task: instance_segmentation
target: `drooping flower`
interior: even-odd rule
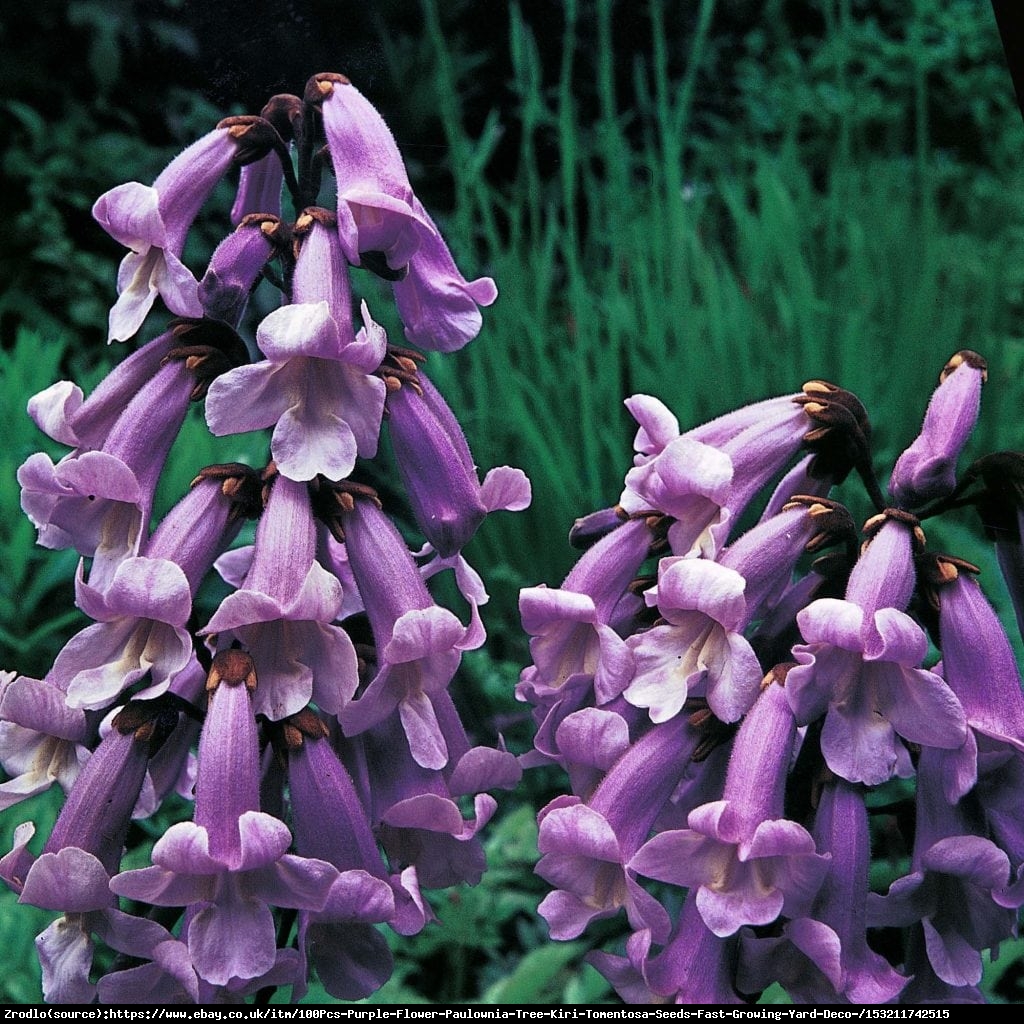
[[[294,480],[307,481],[320,474],[337,481],[351,474],[357,456],[372,457],[376,452],[385,396],[385,383],[373,374],[383,359],[387,340],[384,330],[373,321],[363,303],[364,327],[355,334],[351,319],[351,298],[347,275],[337,236],[327,224],[327,211],[306,211],[296,226],[302,240],[293,283],[293,301],[266,316],[257,330],[257,343],[267,359],[226,372],[211,384],[206,406],[207,424],[216,436],[274,427],[270,450],[280,473]]]
[[[316,532],[306,485],[277,474],[269,481],[270,495],[258,525],[253,555],[242,587],[227,596],[201,632],[215,635],[220,649],[228,646],[234,638],[243,644],[260,666],[261,684],[254,696],[256,710],[275,721],[298,712],[313,699],[321,709],[336,715],[351,698],[357,685],[356,655],[346,631],[333,624],[343,601],[339,581],[316,561]]]
[[[252,157],[251,145],[266,149],[266,140],[256,140],[261,133],[260,118],[253,121],[219,126],[176,157],[149,187],[133,181],[116,187],[97,199],[92,214],[108,234],[132,251],[122,261],[118,275],[118,300],[110,311],[109,341],[129,339],[137,332],[159,294],[173,314],[198,318],[203,312],[197,293],[197,282],[180,258],[188,232],[205,199],[234,162]]]
[[[955,695],[940,677],[919,667],[928,645],[922,629],[904,610],[916,581],[911,556],[912,530],[899,518],[885,518],[851,573],[845,600],[825,598],[813,602],[797,616],[805,644],[794,646],[793,654],[799,664],[788,675],[786,690],[801,726],[824,716],[820,747],[830,770],[849,781],[875,785],[910,771],[908,754],[900,739],[929,746],[957,750],[966,738],[965,716]]]
[[[288,854],[292,836],[284,823],[259,810],[259,750],[252,693],[257,686],[253,659],[239,651],[226,651],[215,657],[209,678],[210,704],[200,741],[195,820],[172,826],[152,849],[153,866],[121,873],[109,882],[114,893],[156,905],[193,907],[187,927],[187,948],[198,975],[213,986],[259,977],[273,968],[277,957],[277,942],[271,906],[320,910],[339,872],[326,862]]]
[[[437,605],[426,588],[408,550],[398,531],[372,500],[359,499],[341,516],[349,559],[376,642],[379,661],[378,670],[366,689],[339,711],[345,733],[355,736],[383,720],[397,709],[414,759],[424,768],[439,769],[448,764],[449,752],[438,721],[435,700],[445,693],[464,652],[482,644],[485,633],[476,612],[467,628],[452,612]]]
[[[731,936],[745,924],[768,925],[783,913],[792,917],[805,912],[823,880],[829,859],[816,853],[814,839],[801,825],[785,819],[783,806],[786,777],[796,737],[796,724],[782,685],[768,685],[742,723],[734,744],[722,799],[697,808],[688,815],[688,829],[663,831],[648,841],[629,862],[628,867],[644,876],[696,889],[695,903],[706,925],[719,937]]]

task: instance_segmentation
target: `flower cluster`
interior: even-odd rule
[[[273,96],[259,116],[229,117],[172,161],[150,187],[134,181],[103,194],[92,211],[99,224],[126,248],[108,329],[110,341],[134,338],[158,299],[174,316],[167,329],[123,360],[87,398],[73,382],[61,381],[30,400],[29,412],[43,432],[72,450],[57,462],[36,453],[19,470],[23,506],[45,547],[77,550],[76,603],[92,623],[68,640],[43,680],[0,672],[0,810],[60,783],[68,798],[38,853],[30,850],[35,825],[25,821],[0,864],[0,877],[26,902],[61,914],[36,940],[49,1002],[231,1002],[287,984],[301,997],[313,969],[331,995],[361,999],[390,976],[391,956],[379,925],[412,935],[433,917],[420,889],[477,881],[484,867],[478,832],[496,809],[488,790],[516,785],[520,768],[512,754],[469,737],[448,689],[463,655],[486,637],[479,613],[488,593],[461,553],[489,511],[526,507],[531,491],[522,471],[501,466],[480,479],[459,423],[424,371],[424,352],[452,352],[473,340],[497,291],[489,277],[467,282],[410,184],[394,139],[377,111],[343,75],[318,73],[300,96]],[[200,402],[215,436],[272,428],[269,465],[259,470],[235,463],[201,468],[189,492],[154,526],[154,492],[190,404]],[[182,259],[186,240],[201,208],[221,180],[238,167],[233,225],[198,279]],[[395,481],[425,542],[413,553],[375,490],[352,478],[358,461],[375,459],[382,429],[390,433]],[[153,846],[149,867],[121,870],[131,820],[152,816],[174,792],[194,801],[193,819],[172,824]],[[410,348],[394,346],[354,292],[371,274],[389,281]],[[254,344],[243,339],[250,296],[264,281],[281,291],[280,303],[255,326]],[[435,602],[424,580],[450,568],[466,601],[459,615]],[[196,595],[214,568],[232,588],[210,616]],[[100,978],[92,966],[97,939],[119,955]],[[336,205],[317,206],[324,168],[336,179]],[[233,547],[246,520],[256,519],[254,543]]]
[[[554,939],[575,939],[594,921],[624,911],[631,931],[622,953],[593,952],[590,960],[628,1002],[750,1002],[775,982],[800,1002],[979,1001],[983,951],[1016,934],[1017,909],[1024,901],[1024,697],[1011,645],[969,562],[928,547],[921,522],[968,505],[980,511],[1021,622],[1024,455],[1006,452],[983,457],[959,475],[956,464],[977,419],[986,364],[965,350],[945,366],[919,435],[894,464],[886,498],[872,470],[870,423],[854,395],[824,381],[809,381],[798,394],[762,401],[685,432],[661,401],[639,394],[625,403],[638,423],[634,460],[617,505],[577,520],[570,539],[585,551],[560,588],[526,588],[519,603],[534,662],[523,671],[517,695],[533,705],[537,729],[533,760],[561,765],[573,792],[555,799],[539,814],[539,874],[554,887],[539,907]],[[874,508],[859,543],[851,512],[828,495],[853,472]],[[903,868],[884,894],[868,892],[873,820],[878,853]]]

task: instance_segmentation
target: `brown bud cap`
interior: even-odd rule
[[[264,118],[254,115],[240,115],[225,118],[218,122],[217,128],[226,129],[236,144],[236,152],[233,163],[237,166],[243,166],[257,161],[276,149],[283,149],[283,143],[279,134],[272,124]]]
[[[275,215],[263,213],[252,213],[244,216],[239,223],[236,230],[247,228],[257,227],[278,250],[285,250],[290,247],[292,240],[292,227]]]
[[[301,123],[302,115],[302,102],[300,98],[292,94],[278,94],[271,97],[261,111],[261,116],[273,126],[283,141],[287,142],[296,136],[296,126]]]
[[[865,546],[871,541],[888,520],[895,521],[908,527],[911,531],[915,549],[915,554],[923,551],[927,544],[926,535],[921,527],[919,518],[906,510],[896,508],[886,508],[881,512],[869,518],[861,530],[866,537]]]
[[[330,735],[329,727],[308,707],[284,720],[283,725],[284,737],[286,745],[289,749],[299,749],[306,737],[315,739],[326,738]]]
[[[304,209],[300,214],[295,223],[294,228],[295,235],[299,237],[309,233],[315,223],[325,227],[333,229],[337,226],[337,217],[336,213],[325,208],[312,206]]]
[[[344,541],[343,515],[353,511],[357,500],[371,501],[380,509],[382,504],[375,490],[371,487],[349,480],[333,481],[319,475],[310,485],[311,506],[314,516],[326,525],[334,537],[340,541]]]
[[[697,764],[706,760],[715,749],[727,740],[735,731],[737,726],[724,723],[713,714],[703,698],[689,698],[684,705],[684,709],[688,714],[689,725],[702,734],[690,759]]]
[[[973,368],[980,371],[983,384],[987,381],[988,371],[987,362],[981,355],[971,350],[960,350],[952,356],[943,369],[939,378],[940,384],[944,382],[951,373],[964,363]]]
[[[772,667],[763,678],[761,684],[761,692],[773,685],[785,686],[787,677],[790,670],[798,665],[796,662],[782,662]]]
[[[805,543],[805,550],[813,553],[835,544],[849,542],[855,537],[855,526],[851,515],[845,506],[834,500],[813,495],[793,495],[783,507],[784,511],[800,507],[804,507],[817,528],[817,532]]]
[[[327,72],[316,74],[310,78],[306,84],[303,97],[306,103],[316,106],[320,104],[332,94],[335,86],[352,84],[347,77],[338,73]]]
[[[870,446],[871,428],[865,409],[855,395],[826,381],[812,380],[804,384],[801,395],[796,396],[794,401],[801,406],[813,425],[803,437],[804,444],[816,454],[811,466],[812,475],[818,478],[829,476],[840,483],[854,467],[861,468],[870,464]]]
[[[249,691],[255,690],[257,685],[257,677],[254,663],[249,653],[236,649],[228,649],[219,652],[214,656],[208,676],[206,686],[206,691],[214,691],[220,684],[233,685],[245,685]]]
[[[198,712],[189,702],[173,693],[165,693],[155,698],[147,700],[133,700],[122,707],[112,719],[111,726],[123,736],[132,735],[137,742],[149,744],[148,756],[152,757],[177,726],[181,712],[198,719]]]
[[[228,463],[212,465],[202,468],[189,486],[196,486],[200,481],[210,479],[221,481],[221,492],[232,501],[232,520],[239,517],[257,518],[263,510],[261,496],[259,475],[250,467],[240,463]]]
[[[915,560],[919,585],[930,605],[937,613],[939,609],[939,593],[942,588],[955,582],[963,572],[974,577],[982,572],[978,567],[964,560],[946,554],[925,552]]]

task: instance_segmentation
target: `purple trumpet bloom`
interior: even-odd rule
[[[215,658],[208,683],[210,702],[200,741],[194,822],[174,824],[152,849],[153,867],[125,872],[115,877],[109,885],[116,894],[158,905],[194,907],[186,932],[189,952],[198,975],[215,986],[260,977],[273,968],[278,954],[271,906],[321,910],[338,872],[328,863],[287,854],[292,838],[285,824],[259,810],[259,748],[251,692],[257,685],[252,658],[239,651],[225,651]]]
[[[390,269],[399,270],[405,266],[421,244],[420,228],[431,231],[433,226],[414,206],[414,196],[403,161],[390,131],[377,111],[344,75],[327,73],[314,76],[306,86],[306,101],[320,104],[330,155],[338,185],[338,232],[346,258],[353,266],[360,266],[360,253],[379,252],[384,254]]]
[[[546,691],[550,695],[581,674],[592,678],[597,704],[604,704],[621,694],[633,675],[633,659],[617,628],[624,608],[638,610],[640,601],[626,591],[648,555],[653,537],[646,519],[637,518],[612,531],[586,551],[558,589],[542,585],[520,591],[520,610],[524,630],[531,635],[530,649],[536,668],[536,680],[533,686],[538,695]]]
[[[895,502],[903,508],[915,508],[950,495],[956,486],[956,462],[973,429],[978,415],[982,385],[987,378],[986,362],[974,352],[965,350],[955,354],[945,366],[940,377],[940,383],[928,405],[920,435],[900,456],[893,470],[889,487]]]
[[[625,699],[638,707],[649,708],[652,722],[665,722],[679,713],[690,694],[705,696],[712,711],[725,722],[737,721],[756,699],[763,674],[754,652],[741,633],[746,617],[743,578],[736,570],[704,559],[673,557],[660,560],[657,585],[643,594],[649,606],[656,606],[667,623],[634,635],[628,642],[635,665],[635,674],[624,692]]]
[[[118,275],[118,300],[110,311],[109,340],[127,340],[139,330],[158,293],[171,311],[180,316],[197,317],[202,315],[196,280],[180,259],[188,231],[203,202],[236,158],[239,127],[219,127],[188,147],[165,168],[150,187],[134,181],[117,186],[96,200],[92,214],[110,236],[132,250],[122,261]]]
[[[539,912],[548,922],[553,939],[571,939],[580,935],[592,920],[612,915],[625,908],[633,929],[650,928],[656,941],[665,941],[669,928],[668,916],[659,903],[643,890],[625,866],[649,836],[650,830],[680,782],[702,737],[681,715],[650,730],[630,748],[628,744],[586,803],[572,797],[559,797],[540,812],[538,848],[542,855],[535,871],[557,888],[540,903]],[[611,715],[590,708],[566,719],[563,726],[578,716]],[[602,738],[588,731],[591,742]]]
[[[369,783],[368,800],[375,829],[393,871],[401,871],[404,888],[410,889],[407,872],[424,887],[439,888],[459,884],[476,884],[482,876],[486,862],[478,834],[496,810],[496,800],[480,790],[494,787],[513,788],[521,775],[513,754],[477,747],[471,749],[447,692],[434,697],[439,728],[450,756],[443,772],[424,767],[415,760],[398,714],[391,714],[385,721],[356,738],[365,759]],[[472,817],[464,819],[458,798],[472,796]],[[414,917],[412,929],[404,919],[392,925],[404,935],[419,928]]]
[[[266,316],[257,330],[257,344],[267,359],[255,364],[235,368],[212,382],[207,399],[206,416],[209,429],[218,436],[272,427],[271,451],[280,473],[294,480],[307,481],[319,474],[336,481],[350,475],[357,455],[370,458],[376,453],[385,395],[385,382],[372,374],[384,357],[387,339],[384,330],[371,319],[363,303],[364,328],[353,334],[347,269],[335,233],[324,223],[326,211],[306,211],[296,226],[304,233],[293,282],[293,301]]]
[[[352,643],[345,631],[332,624],[342,604],[340,583],[316,561],[316,534],[306,485],[279,475],[274,476],[267,505],[258,525],[253,556],[242,588],[227,596],[201,632],[217,635],[217,643],[222,649],[234,638],[243,643],[260,667],[261,683],[254,696],[257,711],[275,721],[302,710],[312,699],[326,712],[336,715],[354,694],[357,683],[357,663]]]
[[[96,622],[73,637],[58,654],[49,678],[66,693],[69,707],[101,708],[147,674],[150,678],[145,696],[155,696],[167,689],[171,681],[192,659],[192,640],[185,627],[192,609],[192,596],[215,559],[237,533],[241,521],[236,511],[245,501],[245,466],[204,469],[189,494],[168,513],[146,546],[146,555],[126,558],[119,563],[102,591],[79,577],[75,584],[78,604]]]
[[[793,395],[763,401],[680,436],[675,418],[658,400],[638,394],[625,403],[640,425],[635,442],[637,453],[634,468],[627,473],[619,505],[628,512],[656,510],[677,520],[669,530],[669,542],[677,556],[701,554],[711,558],[724,543],[729,530],[754,495],[796,454],[807,432],[808,417]]]
[[[22,507],[38,530],[38,543],[51,548],[74,547],[80,554],[94,558],[89,580],[101,588],[123,558],[136,554],[151,511],[156,484],[171,445],[181,425],[196,383],[185,362],[174,359],[164,362],[158,372],[141,388],[118,416],[99,450],[75,450],[55,464],[44,452],[31,456],[20,468],[17,476],[22,488]]]
[[[169,331],[142,346],[115,367],[97,386],[86,401],[79,386],[70,381],[59,381],[31,398],[28,403],[28,411],[35,424],[48,436],[65,445],[82,450],[97,450],[102,448],[115,423],[135,396],[157,373],[176,342],[173,332]]]
[[[202,1004],[244,1004],[246,997],[266,988],[301,984],[303,966],[298,951],[291,949],[277,949],[274,963],[267,972],[255,978],[245,979],[235,978],[223,985],[212,985],[196,972],[187,944],[161,929],[145,936],[146,941],[131,944],[120,949],[134,960],[146,960],[150,962],[109,973],[99,979],[96,989],[101,1004]],[[186,911],[183,929],[187,934],[190,912]],[[145,922],[155,929],[160,927],[152,922]]]
[[[505,467],[490,470],[481,485],[467,442],[461,428],[444,399],[422,372],[418,372],[414,380],[390,392],[387,400],[388,426],[397,465],[418,525],[433,548],[445,559],[457,554],[470,540],[487,513],[500,509],[520,510],[528,506],[530,499],[530,484],[521,470]]]
[[[255,214],[279,217],[281,213],[281,194],[284,177],[283,167],[280,156],[273,151],[258,160],[243,166],[240,171],[238,188],[230,215],[232,224],[239,225],[248,216]]]
[[[886,897],[872,897],[869,909],[872,924],[901,926],[922,922],[927,956],[936,975],[946,984],[957,987],[977,985],[982,975],[981,949],[992,948],[995,954],[1001,941],[1017,933],[1017,908],[1024,900],[1024,892],[1011,888],[1010,860],[992,841],[977,834],[961,805],[951,805],[942,790],[940,753],[924,749],[918,767],[917,813],[911,874],[893,882]]]
[[[809,916],[788,922],[779,938],[755,938],[744,930],[737,985],[741,991],[755,993],[767,988],[773,981],[780,981],[795,1001],[817,1003],[885,1003],[895,998],[908,982],[868,946],[866,932],[870,839],[863,792],[842,780],[833,778],[823,789],[813,831],[819,850],[832,856],[829,869]]]
[[[141,922],[118,912],[109,887],[110,876],[118,869],[131,816],[144,781],[152,745],[161,742],[166,732],[158,714],[141,721],[123,714],[114,718],[112,728],[80,773],[39,858],[34,858],[25,848],[35,829],[29,822],[17,829],[14,849],[0,863],[0,874],[20,895],[20,902],[60,911],[65,915],[38,936],[36,943],[42,965],[44,996],[50,1002],[90,1002],[96,989],[89,981],[93,953],[92,932],[100,934],[108,944],[120,950],[160,927],[150,922]]]
[[[250,294],[268,260],[273,255],[280,224],[279,218],[265,214],[257,214],[244,219],[237,229],[220,243],[214,252],[206,272],[198,286],[198,297],[206,317],[226,322],[233,327],[237,326],[242,317]]]
[[[78,604],[96,622],[72,637],[57,656],[50,676],[66,694],[69,707],[100,709],[146,675],[151,675],[148,695],[154,696],[165,691],[173,677],[188,664],[192,655],[192,640],[185,627],[191,611],[192,597],[187,579],[178,564],[168,560],[136,556],[122,560],[102,591],[85,583],[79,575],[77,582]]]
[[[696,905],[707,926],[719,937],[731,936],[745,924],[766,925],[783,913],[791,917],[805,912],[823,880],[829,859],[816,853],[813,839],[802,826],[783,818],[785,781],[796,738],[796,724],[782,685],[769,684],[745,718],[734,743],[722,800],[696,807],[688,816],[689,829],[665,831],[651,839],[633,857],[627,867],[644,876],[696,889]]]
[[[899,739],[934,747],[957,750],[967,737],[964,713],[955,695],[937,674],[918,668],[928,646],[922,629],[904,611],[914,585],[910,527],[898,518],[887,518],[862,554],[850,576],[845,599],[819,598],[796,616],[805,642],[792,650],[798,665],[788,674],[786,691],[801,726],[825,716],[820,745],[829,768],[847,781],[878,785],[894,775],[910,775],[909,755]]]
[[[465,627],[452,612],[434,603],[402,538],[387,516],[370,499],[355,500],[352,510],[342,515],[349,561],[372,628],[379,659],[378,670],[365,690],[341,710],[340,721],[347,735],[356,735],[381,722],[397,709],[415,763],[427,768],[440,769],[448,763],[449,753],[437,716],[435,701],[444,694],[460,662],[462,651],[478,648],[484,639],[484,630],[475,609],[469,627]]]
[[[487,276],[468,282],[458,269],[444,239],[427,212],[414,196],[411,207],[420,219],[415,228],[421,242],[409,261],[407,274],[392,283],[394,296],[407,340],[412,344],[427,351],[452,352],[462,348],[478,335],[482,326],[480,307],[492,306],[498,295],[494,280]]]
[[[648,606],[657,607],[665,623],[630,637],[627,643],[634,657],[635,675],[623,695],[631,704],[649,709],[652,721],[664,721],[679,713],[690,695],[706,697],[712,712],[724,722],[738,721],[756,699],[763,672],[752,647],[742,634],[753,618],[789,584],[792,570],[808,544],[827,542],[832,531],[847,524],[848,517],[828,502],[804,496],[760,523],[723,551],[718,561],[676,557],[660,559],[657,586],[643,593]]]
[[[348,773],[331,747],[324,722],[307,713],[287,722],[284,728],[288,751],[288,771],[295,842],[298,854],[328,861],[341,871],[321,912],[299,914],[299,945],[308,955],[327,991],[337,998],[360,999],[377,990],[390,976],[393,964],[388,944],[373,923],[395,920],[397,894],[406,905],[418,898],[418,891],[407,893],[399,876],[388,880],[363,806]]]
[[[954,804],[972,788],[985,765],[1005,761],[1008,755],[1018,759],[1024,752],[1024,696],[1015,657],[998,617],[976,582],[974,568],[964,563],[938,556],[934,562],[933,582],[939,606],[939,628],[942,646],[942,674],[964,709],[969,727],[965,744],[944,756],[944,782],[947,799]]]

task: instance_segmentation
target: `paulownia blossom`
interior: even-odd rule
[[[1023,581],[1024,465],[1013,452],[982,456],[958,476],[958,461],[978,416],[985,361],[963,351],[948,362],[917,437],[892,468],[888,502],[874,472],[868,414],[856,397],[825,380],[809,380],[798,394],[756,402],[688,430],[654,396],[636,395],[626,403],[640,426],[619,504],[577,519],[569,539],[586,550],[560,590],[527,588],[520,601],[534,662],[523,670],[517,696],[530,702],[538,725],[531,763],[558,763],[571,789],[539,813],[540,874],[553,886],[540,908],[554,939],[584,938],[592,922],[624,912],[629,931],[589,959],[627,1002],[752,1000],[776,983],[797,1003],[979,1002],[982,956],[1011,934],[1024,888],[1024,822],[1018,797],[1024,782],[1024,699],[1012,649],[969,561],[928,549],[928,520],[974,505],[993,541],[1020,621]],[[912,871],[882,901],[867,893],[873,842],[891,860],[913,848]],[[871,513],[858,540],[852,514],[828,495],[853,472],[863,485]],[[917,774],[917,816],[906,812],[906,789]],[[647,878],[688,889],[684,898],[647,885]],[[882,955],[871,928],[888,927]]]
[[[62,915],[37,940],[47,1000],[77,1003],[240,1003],[285,985],[298,1000],[314,976],[336,997],[364,999],[385,983],[393,967],[385,932],[412,936],[435,919],[421,889],[479,882],[485,867],[482,831],[498,807],[488,790],[514,788],[522,771],[515,755],[481,735],[497,728],[478,715],[471,739],[449,690],[464,652],[484,642],[485,581],[461,554],[490,511],[525,509],[531,490],[522,471],[503,465],[480,476],[454,412],[420,371],[421,352],[389,345],[371,289],[353,287],[354,273],[388,279],[407,339],[418,348],[444,354],[472,342],[498,292],[490,278],[466,280],[430,215],[415,197],[392,135],[367,99],[341,75],[320,74],[298,95],[273,96],[257,116],[231,116],[171,162],[150,187],[134,181],[109,190],[93,207],[98,223],[126,248],[109,325],[110,340],[128,340],[159,303],[174,317],[163,334],[129,354],[87,397],[74,381],[60,381],[31,399],[28,412],[43,432],[72,450],[57,462],[37,452],[19,470],[23,506],[45,547],[75,549],[81,557],[74,598],[91,622],[68,639],[41,680],[0,669],[0,807],[22,805],[57,782],[69,798],[39,857],[28,852],[34,826],[25,820],[10,851],[0,851],[0,878],[22,898]],[[201,469],[189,493],[155,523],[167,492],[165,466],[192,402],[205,402],[206,423],[217,437],[266,429],[271,459],[261,472],[231,461]],[[230,224],[198,282],[182,257],[192,225],[220,180],[240,168]],[[152,867],[118,873],[131,822],[167,808],[170,794],[195,802],[194,818],[168,827],[152,849]],[[422,533],[411,549],[392,521],[404,487]],[[425,582],[450,567],[455,577],[459,615],[438,603]],[[384,415],[390,416],[398,470],[377,457]],[[323,170],[336,181],[337,213],[318,204]],[[232,589],[201,622],[219,583],[208,583],[214,564]],[[253,544],[231,548],[245,518],[259,518]],[[352,474],[377,480],[386,503]],[[192,444],[174,450],[178,466],[197,449]]]

